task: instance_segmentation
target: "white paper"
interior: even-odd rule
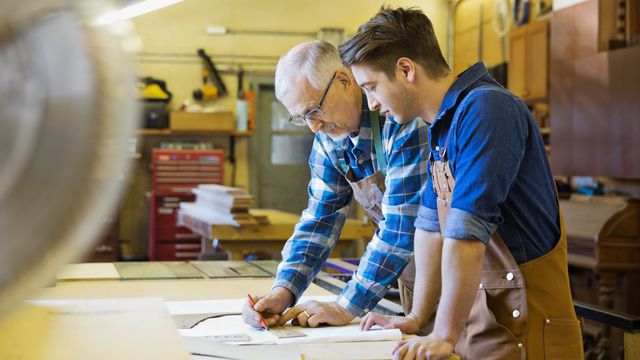
[[[254,328],[244,323],[241,315],[228,315],[205,320],[190,329],[182,329],[178,330],[180,334],[186,337],[201,337],[240,334],[247,334],[251,339],[246,342],[236,342],[232,344],[300,344],[340,342],[377,341],[402,341],[402,335],[399,329],[384,330],[380,329],[362,332],[359,327],[359,319],[355,319],[351,324],[344,326],[331,326],[315,328],[305,328],[288,324],[284,326],[288,330],[296,330],[305,333],[305,337],[286,338],[280,339],[268,331]],[[181,314],[212,313],[240,313],[246,299],[229,299],[227,300],[192,301],[166,302],[167,307],[172,315]],[[334,295],[328,296],[303,296],[298,303],[312,300],[327,302],[336,300]]]
[[[240,360],[272,359],[283,360],[302,360],[302,353],[297,345],[280,345],[276,346],[272,345],[246,346],[235,346],[227,344],[214,342],[199,338],[185,338],[185,343],[192,354],[212,356],[218,358]]]
[[[282,328],[304,332],[307,336],[280,339],[269,331],[254,328],[244,323],[240,315],[232,315],[206,320],[191,329],[182,329],[178,330],[180,334],[186,337],[201,337],[240,334],[247,334],[251,340],[244,342],[232,342],[237,345],[258,344],[307,344],[368,341],[402,341],[402,332],[398,329],[361,331],[358,322],[343,326],[330,326],[314,328],[307,328],[298,326],[286,325]]]

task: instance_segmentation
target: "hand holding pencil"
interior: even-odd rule
[[[280,287],[276,287],[269,292],[266,296],[253,296],[249,295],[247,300],[243,308],[243,321],[252,326],[258,328],[267,328],[276,324],[282,314],[288,307],[292,305],[294,298],[293,294],[287,289]]]

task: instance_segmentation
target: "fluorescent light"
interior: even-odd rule
[[[206,33],[209,35],[223,35],[228,33],[228,29],[226,27],[222,26],[212,25],[208,25],[206,28]]]
[[[120,10],[119,13],[122,19],[128,19],[154,11],[177,3],[184,0],[145,0],[140,2],[127,6]]]
[[[184,0],[143,0],[118,10],[105,13],[96,20],[96,23],[100,25],[105,25],[116,21],[129,19],[157,10],[180,2]]]

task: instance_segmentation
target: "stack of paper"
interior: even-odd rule
[[[249,213],[249,207],[254,204],[254,197],[241,188],[224,186],[213,184],[203,184],[192,190],[196,197],[195,203],[180,203],[180,207],[181,211],[188,215],[210,224],[219,225],[231,225],[236,226],[253,225],[257,225],[258,221]]]

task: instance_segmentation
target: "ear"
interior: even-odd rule
[[[352,77],[349,76],[348,70],[347,70],[343,68],[336,71],[336,76],[334,80],[334,82],[338,82],[339,83],[345,88],[349,87],[353,82]]]
[[[404,79],[405,79],[409,82],[414,82],[416,78],[416,64],[410,59],[406,57],[402,57],[397,60],[396,65],[396,71],[397,75]]]

